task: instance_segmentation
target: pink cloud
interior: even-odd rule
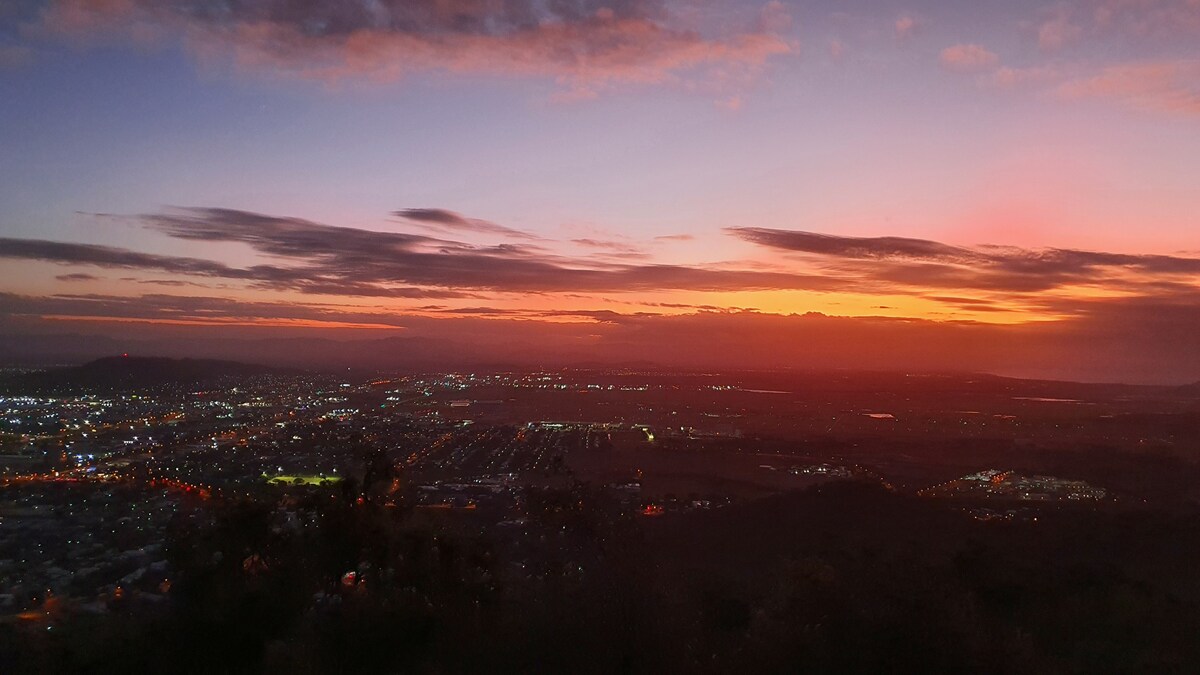
[[[894,25],[894,29],[896,37],[902,39],[910,37],[915,33],[919,26],[917,20],[910,15],[904,15],[896,19]]]
[[[714,72],[729,81],[729,73],[754,74],[772,57],[794,52],[794,44],[780,34],[790,28],[790,17],[781,2],[769,2],[756,17],[750,17],[745,30],[722,36],[707,36],[678,26],[651,0],[636,0],[590,11],[595,2],[558,3],[544,8],[531,3],[470,0],[383,0],[366,9],[359,5],[315,4],[292,0],[249,0],[225,12],[200,12],[182,0],[56,0],[43,16],[48,30],[74,38],[106,33],[131,37],[150,28],[181,35],[193,53],[202,61],[332,83],[348,80],[392,82],[415,73],[434,71],[468,74],[549,78],[562,86],[561,98],[590,99],[602,90],[624,84],[650,84],[704,77]]]
[[[1044,84],[1063,77],[1056,67],[1048,66],[1035,66],[1020,68],[1001,66],[986,75],[985,83],[1004,88],[1010,88],[1035,84]]]
[[[1124,64],[1107,67],[1094,76],[1067,81],[1058,87],[1058,94],[1069,99],[1099,98],[1116,100],[1137,108],[1200,116],[1200,61],[1185,61],[1170,61]]]
[[[734,95],[726,99],[716,101],[715,104],[720,108],[735,112],[739,110],[743,107],[744,103],[743,99],[739,96]]]
[[[773,33],[784,33],[792,27],[793,19],[786,6],[778,0],[771,0],[761,9],[759,20],[759,27],[762,32]]]
[[[948,69],[960,72],[977,72],[992,67],[998,63],[998,56],[980,45],[976,44],[957,44],[942,50],[939,58],[942,65]]]
[[[1040,49],[1046,52],[1055,52],[1078,41],[1083,33],[1083,28],[1072,22],[1066,11],[1059,11],[1052,17],[1042,23],[1038,28],[1038,44]]]
[[[1200,0],[1094,0],[1091,4],[1093,22],[1098,29],[1116,31],[1137,36],[1148,37],[1171,35],[1200,35]]]

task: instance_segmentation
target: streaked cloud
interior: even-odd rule
[[[480,245],[402,232],[384,232],[326,225],[295,217],[280,217],[231,209],[205,207],[143,215],[134,219],[149,229],[176,239],[198,243],[242,243],[276,263],[237,267],[198,258],[157,255],[105,246],[19,239],[0,239],[0,257],[70,264],[173,272],[178,274],[241,280],[257,287],[329,295],[397,297],[457,297],[476,291],[531,293],[576,291],[595,292],[625,292],[655,290],[730,291],[791,289],[832,290],[843,284],[838,278],[823,274],[664,264],[632,264],[607,260],[619,252],[608,251],[600,257],[569,257],[548,253],[542,248],[512,244]]]
[[[781,2],[771,2],[744,18],[742,29],[706,36],[676,19],[672,3],[655,0],[558,0],[546,3],[532,0],[383,0],[327,3],[304,0],[249,0],[233,3],[195,3],[184,0],[54,0],[42,17],[46,30],[69,37],[102,34],[124,35],[129,40],[147,32],[183,38],[200,58],[244,68],[330,82],[349,79],[390,82],[411,74],[431,71],[551,78],[579,99],[615,85],[660,83],[706,70],[759,69],[772,57],[793,52],[792,43],[780,33],[790,27],[790,17]]]
[[[923,239],[895,237],[848,237],[800,231],[742,227],[729,230],[736,236],[763,246],[790,253],[803,254],[846,277],[859,279],[865,286],[871,283],[898,284],[913,290],[922,288],[965,289],[1005,293],[1030,293],[1072,286],[1088,285],[1114,292],[1142,292],[1161,283],[1180,284],[1180,289],[1200,289],[1200,258],[1165,255],[1138,255],[1051,248],[1043,249],[991,246],[961,247]]]
[[[651,312],[555,310],[582,321],[555,322],[552,317],[483,306],[447,310],[434,317],[328,306],[245,301],[214,297],[70,295],[37,298],[0,292],[0,314],[7,322],[59,337],[51,342],[57,355],[65,351],[63,330],[88,330],[119,337],[123,344],[146,345],[141,351],[172,355],[240,357],[279,362],[382,366],[433,359],[445,368],[474,363],[561,365],[585,363],[627,364],[633,354],[639,362],[690,368],[830,368],[983,371],[1027,376],[1184,383],[1200,377],[1200,351],[1195,349],[1195,336],[1200,330],[1200,294],[1131,298],[1099,298],[1071,305],[1078,311],[1066,320],[1015,325],[873,317],[840,317],[814,313],[784,315],[731,311],[662,315]],[[383,335],[406,335],[400,342],[343,342],[261,339],[265,336],[308,334],[280,333],[290,326],[307,332],[323,326],[374,329]],[[254,327],[253,340],[180,340],[177,326],[193,324]],[[85,353],[96,338],[76,336],[72,352]],[[22,340],[18,347],[36,353],[38,340]]]
[[[994,66],[999,62],[999,58],[996,54],[977,44],[956,44],[942,50],[939,56],[940,63],[947,69],[960,72],[978,72]]]
[[[1059,85],[1057,91],[1062,96],[1069,99],[1109,99],[1140,109],[1189,115],[1200,115],[1200,60],[1178,60],[1168,61],[1132,63],[1109,66],[1095,74],[1066,81]]]
[[[73,273],[55,276],[56,280],[67,282],[75,282],[96,281],[100,278],[93,275],[84,273]]]
[[[394,215],[409,222],[437,230],[453,232],[469,232],[513,238],[530,240],[539,238],[529,233],[500,225],[484,220],[465,217],[457,213],[443,209],[431,208],[410,208],[393,212]]]
[[[857,237],[759,227],[728,227],[727,234],[758,246],[774,255],[767,259],[691,264],[644,263],[648,254],[632,241],[584,238],[561,242],[543,240],[533,247],[510,243],[481,245],[420,234],[339,227],[293,217],[282,217],[231,209],[209,207],[180,209],[134,217],[136,223],[171,238],[198,244],[244,244],[265,261],[240,267],[198,257],[171,256],[106,246],[8,238],[0,241],[0,257],[75,266],[165,272],[178,278],[139,280],[145,283],[181,286],[196,277],[224,280],[253,289],[350,298],[433,299],[472,299],[499,293],[530,297],[542,294],[681,292],[690,293],[734,293],[788,291],[900,295],[933,300],[965,310],[996,311],[1010,309],[1030,314],[1060,312],[1031,295],[1054,290],[1059,298],[1081,297],[1079,288],[1094,289],[1088,293],[1131,295],[1190,293],[1200,287],[1200,258],[1177,255],[1140,255],[1058,248],[1033,249],[984,245],[962,246],[911,237]],[[441,209],[422,209],[415,218],[471,225],[480,221]],[[89,280],[90,273],[60,274],[59,280]],[[490,222],[486,232],[521,231]],[[566,255],[572,246],[583,254]],[[659,239],[664,245],[679,238]]]
[[[1093,0],[1082,4],[1090,17],[1095,30],[1119,32],[1130,36],[1153,39],[1181,36],[1200,36],[1200,4],[1193,0]]]

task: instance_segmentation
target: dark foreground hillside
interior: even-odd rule
[[[217,507],[213,521],[180,520],[173,528],[167,551],[177,572],[166,601],[151,607],[115,600],[105,615],[70,609],[51,629],[33,621],[0,625],[0,671],[7,673],[138,672],[454,673],[458,672],[1167,673],[1195,672],[1200,663],[1200,584],[1193,563],[1200,554],[1200,519],[1194,514],[1060,508],[1029,522],[979,523],[943,502],[899,495],[869,483],[844,481],[704,512],[648,518],[627,515],[580,484],[529,490],[529,518],[524,524],[493,526],[466,514],[442,516],[341,493],[299,492],[282,504],[244,499]],[[521,544],[514,544],[511,527],[522,529]]]

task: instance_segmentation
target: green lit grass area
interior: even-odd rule
[[[306,475],[281,475],[269,476],[263,473],[263,477],[269,484],[284,485],[298,485],[321,486],[327,486],[336,484],[342,481],[342,477],[338,476]]]

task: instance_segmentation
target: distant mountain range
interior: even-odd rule
[[[52,334],[33,337],[0,335],[0,364],[38,366],[79,364],[111,354],[125,352],[164,357],[246,362],[329,372],[352,369],[425,369],[440,370],[484,366],[503,366],[522,367],[574,363],[580,360],[578,354],[528,356],[528,350],[515,345],[510,352],[492,349],[486,350],[467,344],[447,340],[418,337],[391,337],[351,340],[341,340],[318,337],[276,337],[259,339],[205,338],[119,340],[103,336],[86,336],[74,334]]]
[[[266,366],[219,360],[201,359],[177,359],[157,357],[140,357],[123,355],[97,359],[79,366],[61,367],[11,376],[0,383],[1,388],[11,391],[97,391],[102,392],[151,389],[166,386],[204,386],[263,375],[292,373],[297,372]]]
[[[456,370],[492,371],[570,368],[581,369],[629,368],[674,373],[768,371],[761,368],[732,366],[720,368],[658,363],[633,345],[626,349],[610,347],[603,351],[568,343],[534,348],[517,342],[482,345],[463,340],[397,336],[346,340],[324,337],[216,338],[153,338],[121,340],[110,337],[64,333],[33,336],[0,334],[0,365],[43,367],[81,364],[108,354],[129,352],[166,359],[143,358],[148,372],[154,372],[153,362],[178,364],[170,381],[195,383],[195,377],[209,373],[244,373],[253,368],[281,368],[330,373],[417,372],[442,372]],[[1079,391],[1048,393],[1060,389],[1055,383],[1072,383],[1070,379],[1028,379],[958,372],[940,384],[936,380],[908,381],[907,387],[961,387],[953,379],[974,380],[973,387],[1016,386],[1022,395],[1073,397]],[[905,374],[927,372],[919,368],[887,370],[867,364],[859,368],[822,367],[803,363],[777,369],[781,373],[844,372]],[[136,375],[113,372],[104,372],[105,357],[82,367],[94,370],[43,377],[88,378],[92,381],[136,381]],[[1134,386],[1128,392],[1156,390],[1178,396],[1200,397],[1200,382],[1178,386]],[[221,366],[196,366],[188,364],[225,364]],[[1095,383],[1086,386],[1120,386]],[[66,373],[57,366],[53,372]]]

